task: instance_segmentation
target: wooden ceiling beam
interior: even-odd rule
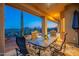
[[[26,4],[25,5],[21,3],[6,3],[6,5],[11,6],[17,9],[30,13],[37,16],[42,16],[44,15],[40,12],[36,10],[34,9],[36,8],[31,7]]]

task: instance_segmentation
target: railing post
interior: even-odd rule
[[[21,36],[25,35],[24,34],[24,21],[23,16],[23,12],[21,12]]]

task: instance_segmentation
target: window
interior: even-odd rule
[[[24,26],[24,34],[27,33],[28,34],[35,30],[38,30],[36,31],[42,32],[42,19],[40,17],[32,15],[32,14],[22,11],[12,7],[6,5],[4,9],[5,13],[4,16],[5,14],[5,36],[8,37],[14,37],[16,32],[19,36],[20,35],[21,27],[21,12],[23,12],[23,16]]]
[[[33,31],[36,30],[40,32],[42,32],[42,18],[41,18],[37,16],[35,16],[31,14],[24,12],[24,25],[25,31],[23,32],[27,33],[28,31],[28,33]]]
[[[19,35],[20,29],[21,19],[20,15],[21,17],[20,13],[21,15],[21,11],[12,7],[6,5],[4,9],[4,11],[5,15],[4,13],[5,21],[5,25],[4,23],[5,29],[5,36],[8,37],[13,37],[15,33],[18,33]]]
[[[58,24],[52,21],[49,21],[48,19],[47,24],[48,28],[48,32],[49,34],[51,30],[56,30],[57,32],[57,28]]]

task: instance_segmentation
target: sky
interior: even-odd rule
[[[9,6],[5,6],[4,11],[5,23],[5,27],[6,29],[11,28],[20,28],[21,27],[20,23],[21,25],[21,13],[22,11]],[[43,19],[39,17],[28,13],[23,11],[24,23],[24,27],[31,27],[29,28],[40,27],[41,29],[42,25],[42,21]],[[49,21],[47,23],[49,28],[52,28],[57,26],[57,24],[53,22]]]

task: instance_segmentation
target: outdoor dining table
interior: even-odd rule
[[[52,37],[49,35],[48,34],[48,39],[46,45],[44,41],[45,39],[41,36],[37,36],[39,37],[34,40],[30,39],[31,40],[27,40],[27,42],[37,47],[38,47],[39,51],[39,55],[40,57],[40,52],[41,48],[48,48],[54,41],[55,43],[56,37]]]

